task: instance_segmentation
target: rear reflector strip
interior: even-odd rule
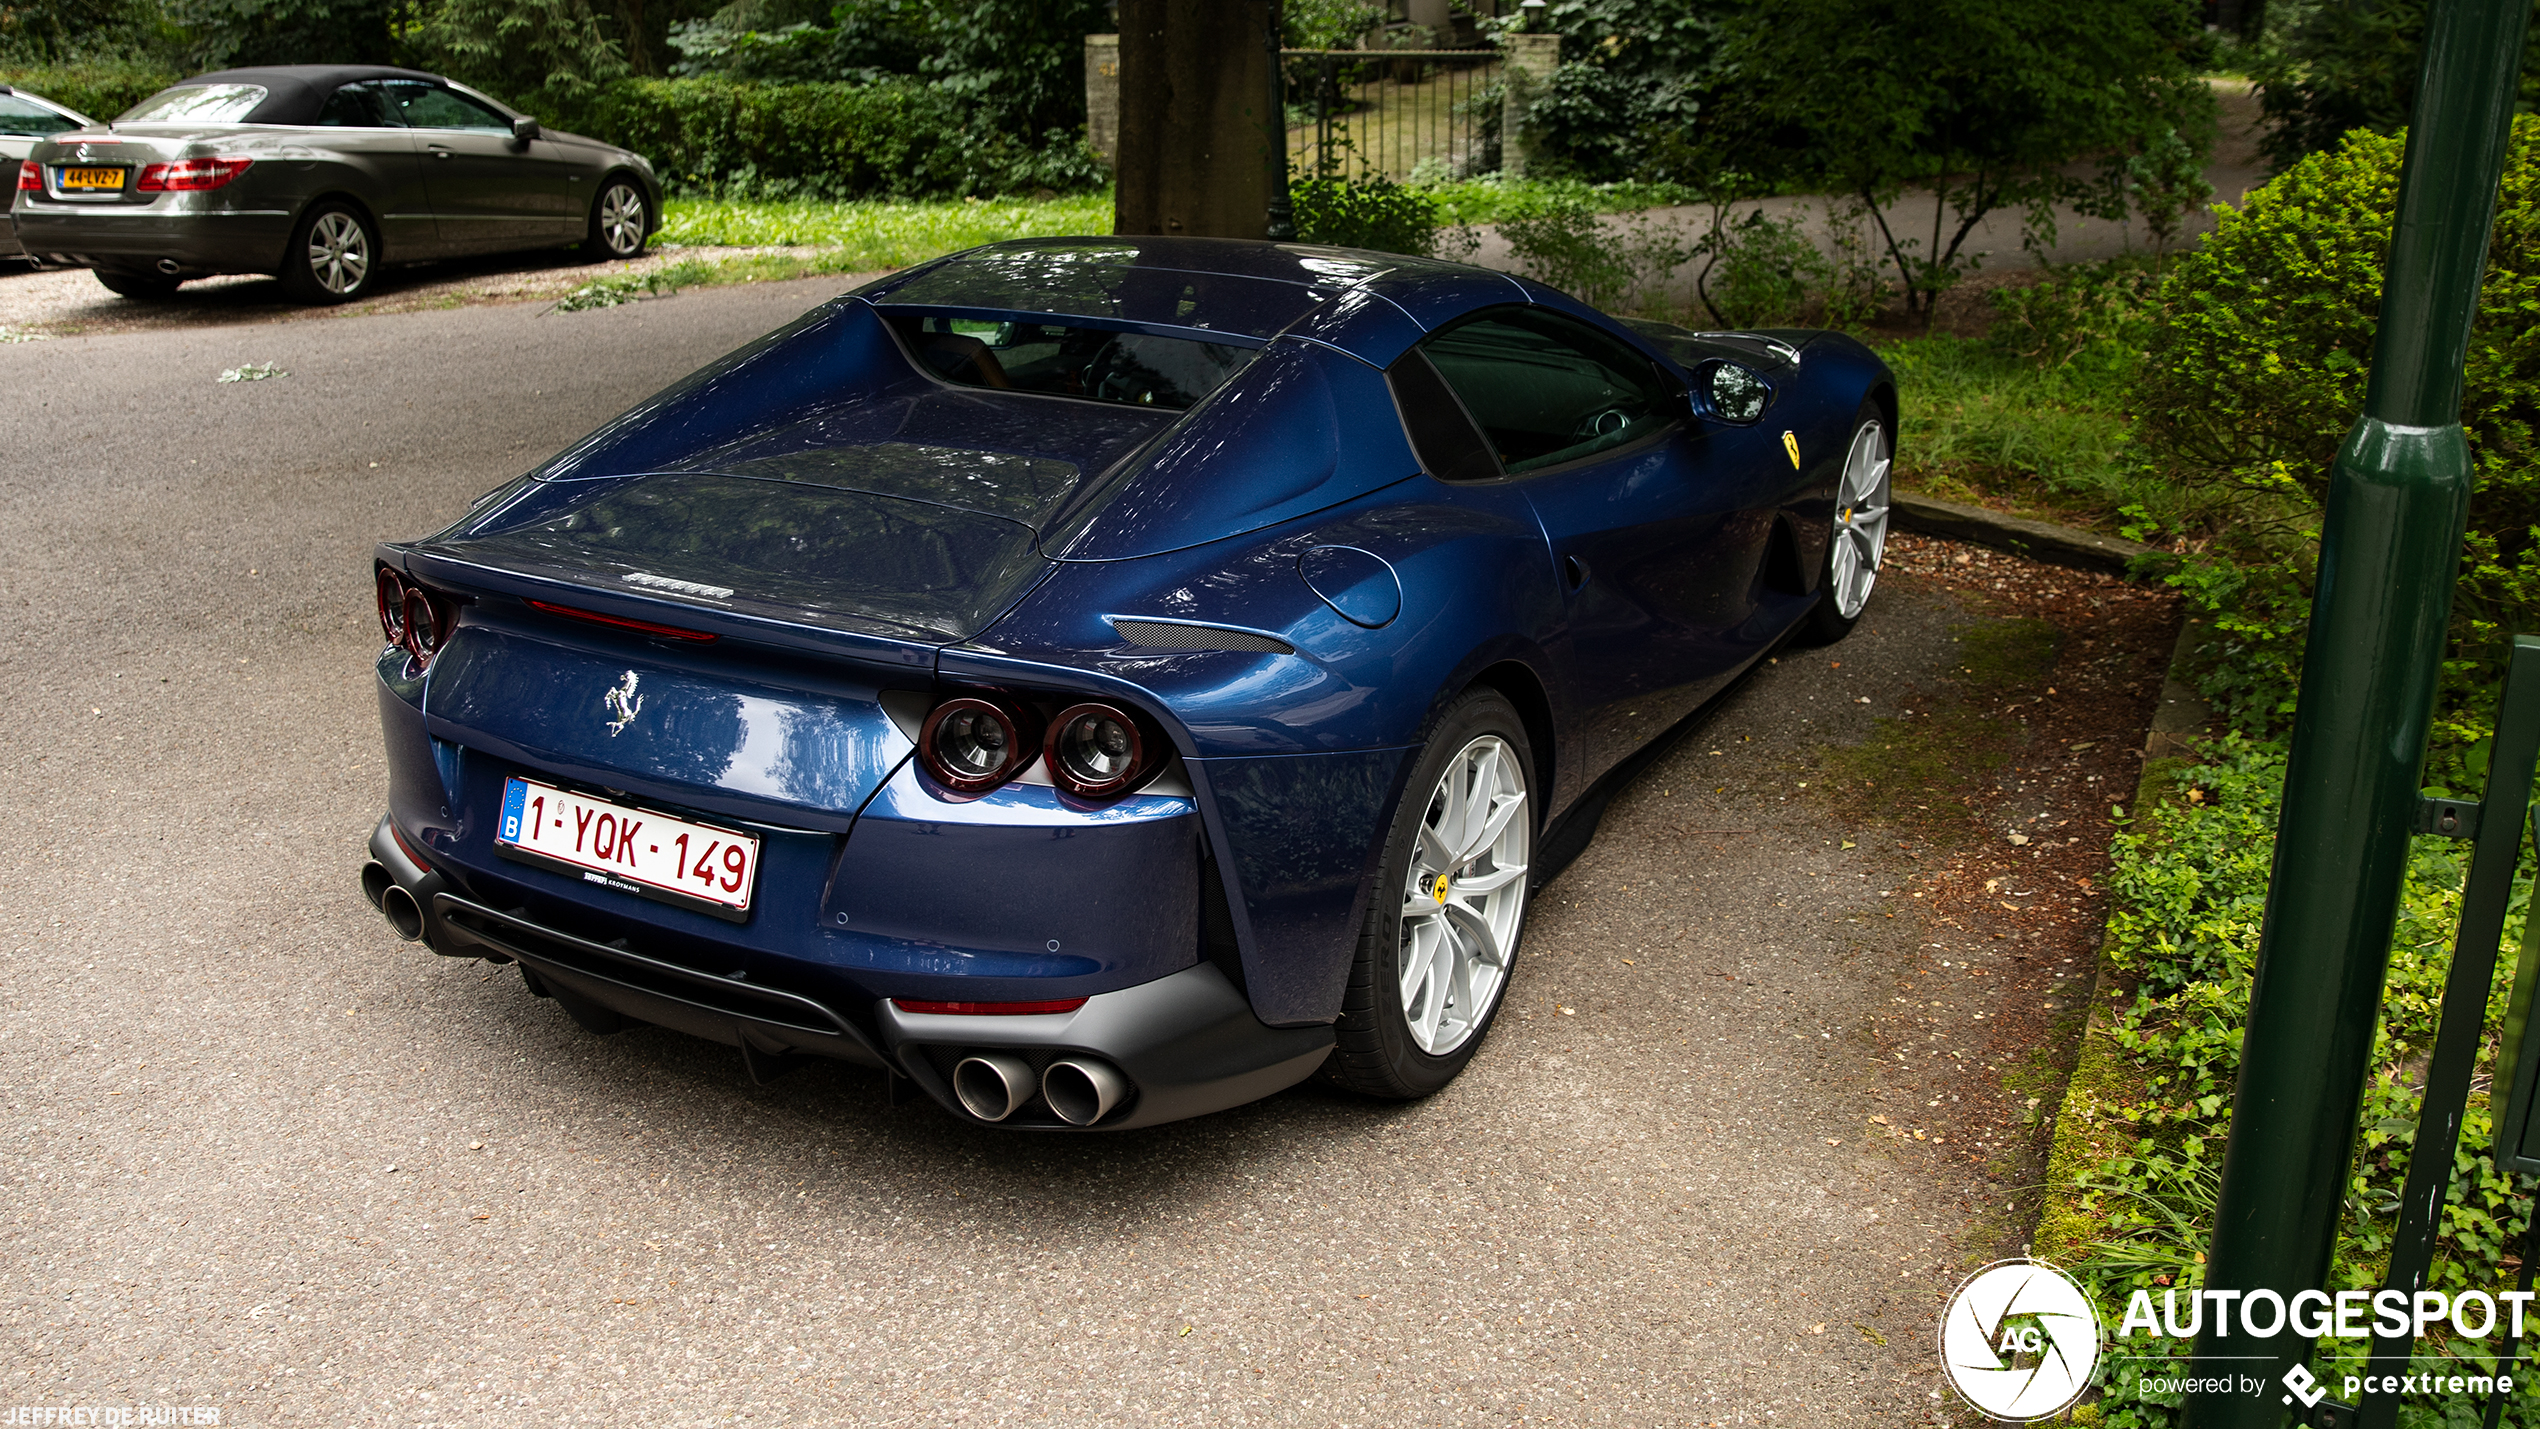
[[[892,1000],[894,1006],[905,1013],[940,1015],[1030,1015],[1067,1013],[1082,1007],[1088,998],[1078,998],[1024,1002],[973,1002]]]
[[[525,602],[537,610],[564,617],[670,638],[704,643],[718,640],[717,634],[696,631],[645,621],[602,614],[534,599]]]

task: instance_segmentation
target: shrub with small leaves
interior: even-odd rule
[[[1436,200],[1422,190],[1400,184],[1380,174],[1361,178],[1319,177],[1291,180],[1289,196],[1299,241],[1432,257],[1441,225]]]
[[[2141,451],[2157,476],[2239,499],[2254,529],[2275,525],[2275,557],[2299,572],[2336,453],[2365,400],[2405,139],[2358,132],[2333,151],[2308,157],[2235,207],[2218,207],[2218,230],[2175,264],[2162,290],[2163,311],[2132,399]],[[2462,412],[2476,474],[2453,620],[2455,659],[2444,701],[2446,711],[2478,708],[2499,675],[2506,638],[2540,624],[2540,332],[2540,115],[2515,119],[2491,238],[2485,280],[2470,336]]]
[[[1836,281],[1833,266],[1806,233],[1797,215],[1769,217],[1759,208],[1741,220],[1721,224],[1699,244],[1710,260],[1697,279],[1697,292],[1717,323],[1733,328],[1795,323],[1822,305],[1820,296]]]

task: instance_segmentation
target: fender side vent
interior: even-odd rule
[[[1208,626],[1115,618],[1109,622],[1124,639],[1135,646],[1180,651],[1232,651],[1293,655],[1294,647],[1286,642],[1253,632]]]
[[[1777,513],[1768,539],[1766,556],[1760,573],[1763,583],[1768,590],[1794,596],[1809,594],[1808,578],[1801,564],[1796,536],[1788,516]]]

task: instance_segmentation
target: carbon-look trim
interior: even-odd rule
[[[1293,646],[1276,638],[1247,631],[1211,626],[1113,618],[1109,622],[1129,643],[1143,647],[1184,651],[1231,651],[1288,655],[1296,653]]]
[[[479,944],[510,955],[552,979],[561,974],[569,984],[595,983],[604,990],[594,999],[635,1017],[703,1035],[679,1009],[708,1014],[764,1030],[801,1049],[863,1061],[849,1047],[880,1060],[867,1035],[834,1010],[805,996],[700,972],[587,939],[442,892],[433,897],[432,906],[445,941]]]

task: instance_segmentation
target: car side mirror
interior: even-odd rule
[[[1746,425],[1760,420],[1771,401],[1772,389],[1759,374],[1737,363],[1716,359],[1702,365],[1695,374],[1696,407],[1715,420],[1737,425]]]
[[[542,129],[539,119],[527,116],[519,116],[512,121],[512,136],[515,141],[523,145],[542,137]]]

